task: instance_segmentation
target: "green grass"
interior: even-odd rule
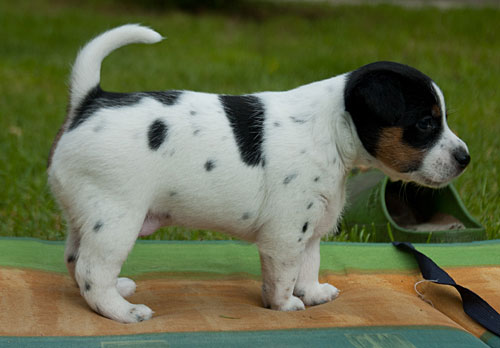
[[[499,191],[500,109],[500,11],[492,9],[460,9],[444,11],[428,8],[410,10],[391,6],[359,6],[330,8],[323,6],[254,6],[248,15],[243,7],[220,13],[205,11],[196,14],[171,10],[141,8],[127,1],[127,9],[117,7],[114,2],[91,1],[77,7],[73,1],[44,0],[36,1],[0,1],[0,236],[30,236],[53,240],[65,238],[64,223],[47,187],[45,168],[50,145],[65,115],[68,74],[78,48],[93,36],[108,28],[130,22],[147,24],[169,39],[154,46],[133,45],[113,53],[103,64],[102,83],[104,88],[115,91],[188,89],[211,92],[239,93],[263,90],[282,90],[342,73],[376,60],[394,60],[417,67],[438,82],[446,96],[450,113],[449,124],[469,145],[473,161],[466,172],[455,183],[469,211],[486,227],[490,239],[500,238],[500,195]],[[172,228],[156,234],[151,238],[174,239],[217,239],[226,237],[216,233]],[[367,231],[342,231],[337,240],[369,241],[370,237]]]

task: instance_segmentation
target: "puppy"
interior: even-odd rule
[[[148,235],[163,226],[176,225],[222,231],[257,244],[262,266],[262,296],[264,306],[283,311],[292,311],[330,301],[339,294],[334,285],[318,283],[320,238],[335,227],[344,207],[346,178],[352,167],[359,165],[379,168],[395,180],[413,181],[431,187],[443,187],[463,171],[470,159],[466,145],[447,127],[445,102],[441,90],[429,77],[410,67],[392,62],[377,62],[348,73],[283,92],[266,92],[237,96],[181,91],[119,93],[103,91],[99,86],[101,61],[113,50],[130,43],[157,43],[162,37],[153,30],[137,25],[126,25],[106,32],[91,41],[80,51],[72,70],[70,99],[67,117],[53,145],[49,159],[48,174],[50,186],[68,221],[68,234],[65,254],[66,264],[90,307],[102,315],[124,323],[138,322],[151,318],[153,313],[149,307],[129,303],[123,298],[135,292],[135,282],[126,278],[118,278],[121,267],[138,236]]]

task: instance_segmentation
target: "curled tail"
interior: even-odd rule
[[[152,44],[162,40],[162,36],[153,30],[136,24],[128,24],[110,30],[103,33],[98,36],[85,45],[80,51],[73,66],[70,85],[70,110],[74,110],[86,96],[88,92],[99,84],[100,80],[100,71],[102,60],[114,50],[131,43],[147,43]]]

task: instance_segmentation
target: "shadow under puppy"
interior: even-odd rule
[[[132,304],[123,298],[135,292],[135,282],[126,278],[118,278],[121,267],[138,236],[152,233],[161,226],[174,225],[219,230],[257,244],[262,266],[262,298],[265,306],[282,311],[302,310],[305,305],[317,305],[334,299],[339,293],[333,285],[318,283],[320,238],[335,227],[344,206],[346,177],[354,166],[361,165],[379,168],[395,180],[413,181],[431,187],[442,187],[463,171],[470,159],[466,145],[447,127],[445,102],[441,90],[429,77],[410,67],[393,62],[377,62],[348,73],[283,92],[266,92],[235,96],[183,91],[120,93],[102,91],[99,84],[101,62],[113,50],[130,43],[156,43],[162,37],[151,29],[136,25],[125,25],[106,32],[92,40],[80,52],[72,69],[70,101],[67,117],[52,147],[48,168],[49,184],[69,223],[65,255],[67,266],[90,307],[104,316],[126,323],[148,320],[154,314],[148,306]]]

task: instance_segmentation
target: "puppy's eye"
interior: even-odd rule
[[[420,130],[424,132],[427,132],[433,130],[435,127],[435,122],[433,117],[431,116],[427,116],[423,118],[416,123],[416,127]]]

